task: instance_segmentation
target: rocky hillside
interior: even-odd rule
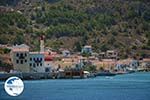
[[[55,49],[57,49],[61,47],[70,49],[74,51],[80,51],[82,45],[92,45],[95,51],[99,52],[100,50],[104,51],[108,49],[115,49],[119,50],[124,57],[131,55],[145,56],[150,54],[150,2],[147,0],[1,0],[0,3],[0,35],[0,44],[18,44],[25,43],[37,49],[39,44],[39,36],[43,34],[46,38],[46,46],[49,46]]]

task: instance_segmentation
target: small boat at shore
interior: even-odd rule
[[[113,79],[115,77],[107,76],[104,78],[109,79]]]
[[[104,72],[99,72],[95,75],[98,76],[115,76],[117,74],[112,72],[106,71],[102,71]]]

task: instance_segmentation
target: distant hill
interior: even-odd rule
[[[1,0],[0,3],[0,35],[0,44],[18,44],[25,43],[29,45],[33,48],[38,49],[39,43],[39,36],[43,34],[46,36],[46,46],[49,46],[55,49],[62,47],[67,48],[74,51],[79,51],[83,45],[92,45],[95,51],[99,52],[100,50],[103,51],[110,49],[115,49],[119,50],[121,54],[125,57],[132,55],[133,57],[134,55],[143,56],[150,55],[150,2],[147,0]]]

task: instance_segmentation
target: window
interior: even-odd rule
[[[65,76],[70,76],[71,73],[69,72],[64,73],[67,75]]]
[[[134,64],[131,65],[134,66]]]
[[[26,58],[25,61],[26,62],[27,62]]]
[[[32,63],[30,63],[30,68],[32,65]]]
[[[39,63],[37,63],[37,66],[39,66]]]
[[[16,60],[17,65],[19,62],[19,60]]]
[[[26,56],[27,56],[26,52],[25,55]]]
[[[22,58],[23,54],[23,53],[21,53],[20,55]]]
[[[36,67],[34,62],[33,67]]]
[[[42,58],[40,58],[40,61],[42,61]]]
[[[40,63],[40,66],[42,66],[42,63]]]
[[[19,53],[16,53],[17,58],[19,55]]]
[[[24,53],[20,53],[19,58],[20,59],[25,59],[24,55],[22,54]]]
[[[50,72],[50,69],[49,68],[45,68],[45,72]]]
[[[37,58],[37,61],[39,61],[39,58]]]
[[[32,58],[30,58],[30,61],[32,61]]]
[[[20,63],[23,64],[23,60],[22,59]]]

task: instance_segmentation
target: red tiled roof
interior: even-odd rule
[[[53,59],[53,57],[51,56],[47,56],[49,55],[45,56],[44,60],[47,61],[52,61]]]

